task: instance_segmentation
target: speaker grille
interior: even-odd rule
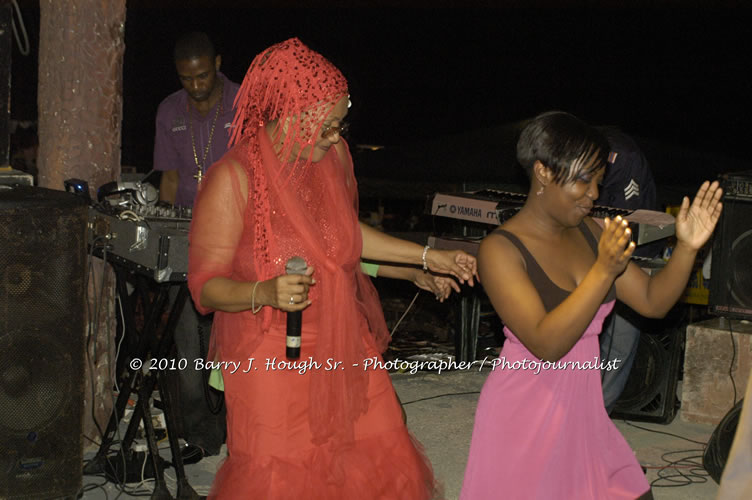
[[[633,365],[625,387],[611,414],[613,418],[668,424],[674,419],[679,403],[676,392],[680,363],[685,337],[685,330],[688,323],[688,313],[685,305],[678,304],[663,319],[655,320],[642,319],[639,323],[641,333]]]
[[[711,278],[709,300],[710,311],[714,314],[731,318],[752,319],[752,254],[752,171],[726,174],[721,175],[721,183],[724,190],[722,215],[715,232],[712,250]]]
[[[731,278],[728,282],[729,292],[736,303],[752,307],[752,267],[749,266],[752,261],[752,228],[737,236],[731,245],[731,251],[729,259],[728,266],[731,272]]]
[[[650,413],[660,410],[665,401],[664,386],[669,377],[670,363],[669,355],[672,339],[669,334],[662,334],[656,335],[646,334],[641,336],[632,370],[633,376],[629,377],[622,394],[615,406],[615,411],[619,412],[632,408],[638,408],[642,411]]]
[[[75,495],[81,486],[82,472],[82,432],[85,353],[84,348],[85,323],[84,319],[87,206],[83,200],[69,193],[25,186],[0,190],[0,450],[0,498],[50,498]]]
[[[69,349],[57,339],[40,332],[19,332],[15,334],[5,335],[0,340],[0,407],[7,408],[0,413],[0,432],[15,434],[24,433],[29,429],[43,429],[55,422],[63,412],[72,392],[71,378],[60,375],[74,373],[71,352],[65,352]],[[32,358],[29,353],[39,354]]]

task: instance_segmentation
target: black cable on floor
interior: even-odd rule
[[[686,441],[704,446],[706,445],[706,443],[697,441],[675,434],[663,431],[660,431],[639,426],[632,423],[626,420],[622,420],[623,423],[632,427],[642,430],[659,434],[662,434],[678,438]]]
[[[697,484],[706,483],[709,475],[705,470],[700,462],[694,460],[701,459],[702,455],[696,455],[704,450],[692,449],[687,450],[679,450],[664,453],[661,457],[663,461],[668,463],[668,465],[658,470],[658,478],[654,480],[649,484],[654,488],[661,487],[679,487]],[[669,460],[667,456],[678,453],[693,454],[673,460]]]
[[[648,467],[648,469],[658,469],[658,478],[654,480],[650,483],[651,487],[678,487],[707,482],[708,473],[705,469],[702,462],[702,453],[705,451],[706,443],[690,439],[680,435],[668,432],[651,429],[636,425],[628,421],[622,420],[627,425],[645,431],[669,436],[684,440],[692,443],[702,445],[703,449],[692,449],[672,451],[662,454],[661,459],[669,465],[656,467]],[[669,460],[667,457],[673,454],[692,454],[675,460]],[[695,459],[700,459],[700,461],[695,461]]]
[[[729,375],[732,384],[733,392],[733,403],[732,407],[737,405],[737,391],[735,381],[732,373],[735,361],[736,361],[736,348],[733,336],[733,332],[732,327],[731,320],[727,320],[730,334],[730,338],[732,346],[732,358],[729,367],[728,375]]]
[[[88,492],[97,489],[101,489],[105,496],[105,500],[108,500],[109,496],[108,496],[106,488],[104,487],[108,482],[104,475],[95,475],[94,477],[99,477],[105,480],[101,483],[88,483],[83,485],[79,491],[77,497],[79,497]]]
[[[441,394],[433,396],[418,399],[402,403],[402,406],[423,401],[435,399],[448,396],[470,395],[471,394],[480,394],[480,391],[467,391],[469,392],[449,393]]]

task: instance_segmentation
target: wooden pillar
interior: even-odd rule
[[[40,147],[38,162],[40,186],[55,189],[63,189],[63,180],[73,177],[87,180],[92,189],[119,177],[122,110],[122,66],[124,47],[125,0],[40,0],[39,88],[38,93]]]
[[[88,181],[93,197],[98,186],[119,178],[122,110],[122,71],[124,47],[125,0],[40,0],[39,83],[38,91],[39,127],[38,169],[40,187],[64,190],[63,180],[77,178]],[[113,337],[115,328],[113,273],[98,261],[89,275],[88,344],[84,433],[91,441],[99,441],[99,433],[92,418],[93,413],[101,428],[105,428],[112,406],[112,372],[115,366]]]

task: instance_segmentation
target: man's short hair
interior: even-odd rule
[[[182,36],[176,43],[174,51],[174,61],[187,60],[208,56],[210,60],[214,60],[216,56],[215,48],[213,44],[206,33],[200,32],[191,32]]]

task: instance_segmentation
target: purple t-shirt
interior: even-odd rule
[[[177,169],[179,178],[175,204],[179,206],[192,207],[198,183],[195,177],[198,169],[194,155],[193,144],[200,165],[206,151],[206,158],[203,164],[204,172],[224,155],[228,148],[231,126],[235,112],[232,105],[240,86],[227,78],[220,72],[216,75],[223,80],[223,97],[205,116],[201,116],[189,103],[187,91],[181,89],[165,98],[159,106],[157,113],[153,168],[162,171]],[[208,151],[206,150],[216,115],[216,123]],[[217,116],[218,105],[222,106]]]

